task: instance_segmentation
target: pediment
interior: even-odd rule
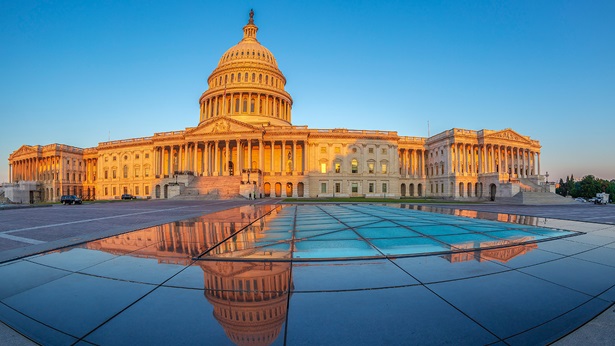
[[[22,146],[11,154],[11,157],[15,157],[32,154],[36,154],[38,152],[36,148],[36,147],[28,145],[22,145]]]
[[[531,144],[531,140],[527,137],[523,136],[511,129],[507,129],[486,135],[485,134],[485,138],[503,140],[501,139],[515,141]]]
[[[263,132],[262,128],[227,117],[216,117],[200,124],[197,127],[187,130],[186,135],[190,136],[234,133],[245,132]]]

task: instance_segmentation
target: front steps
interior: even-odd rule
[[[241,176],[196,176],[186,187],[179,196],[174,197],[173,199],[187,200],[198,199],[220,199],[243,198],[240,194]]]
[[[572,204],[579,203],[572,199],[564,197],[554,193],[548,192],[537,192],[521,191],[514,196],[509,198],[496,198],[495,203],[502,204],[530,205],[547,205],[568,204]]]

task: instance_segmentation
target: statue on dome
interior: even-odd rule
[[[254,14],[254,12],[252,8],[249,13],[249,18],[250,16],[249,23],[250,24],[254,24],[254,18],[253,20]]]

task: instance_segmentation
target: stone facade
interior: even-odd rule
[[[145,198],[168,198],[180,195],[210,195],[216,197],[339,197],[358,196],[391,198],[427,196],[458,199],[493,199],[497,197],[512,197],[517,191],[542,189],[543,178],[540,172],[540,143],[509,128],[500,131],[452,129],[427,138],[401,136],[395,131],[383,131],[336,129],[311,129],[306,126],[292,126],[291,115],[293,100],[285,89],[286,79],[278,67],[273,54],[256,40],[257,28],[251,15],[242,40],[225,53],[208,79],[208,88],[199,99],[200,113],[198,125],[181,131],[157,133],[150,137],[104,142],[95,147],[83,149],[60,144],[23,146],[9,156],[9,177],[11,182],[34,181],[43,201],[57,201],[63,194],[76,194],[85,199],[115,199],[126,193]]]

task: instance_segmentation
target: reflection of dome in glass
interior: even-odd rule
[[[229,339],[237,345],[271,345],[278,337],[286,318],[290,276],[290,263],[260,262],[230,262],[204,261],[199,264],[204,271],[205,295],[208,301],[213,305],[215,318],[220,323]]]
[[[244,26],[242,40],[223,54],[216,68],[209,77],[208,82],[209,89],[200,97],[201,112],[200,122],[219,116],[227,116],[235,118],[240,121],[257,125],[269,125],[286,126],[290,125],[291,119],[292,98],[284,89],[287,80],[279,69],[275,58],[272,53],[257,40],[256,35],[258,28],[254,23],[253,14],[251,10],[248,24]]]

